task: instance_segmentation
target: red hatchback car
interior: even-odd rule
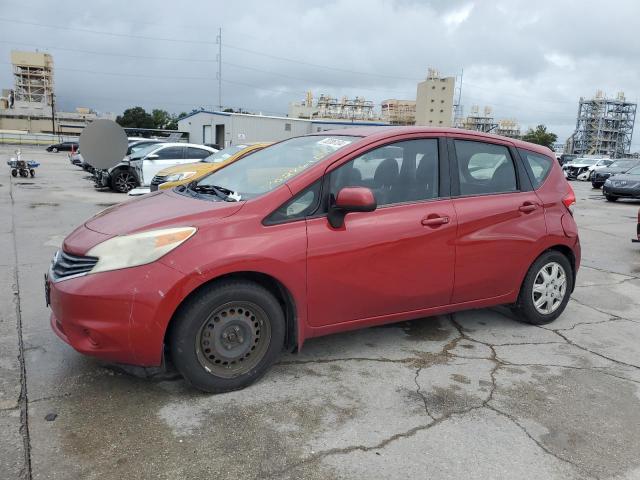
[[[473,308],[509,304],[526,323],[541,324],[553,321],[566,308],[581,258],[577,227],[570,208],[576,199],[550,149],[498,136],[452,129],[394,127],[339,130],[289,139],[246,157],[190,185],[152,193],[101,212],[73,231],[53,260],[46,282],[52,329],[79,352],[115,362],[157,367],[168,354],[181,374],[195,387],[210,392],[222,392],[245,387],[263,375],[283,350],[299,349],[306,339],[342,331]]]

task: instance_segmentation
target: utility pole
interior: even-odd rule
[[[218,56],[217,54],[218,66],[217,76],[218,84],[218,107],[221,112],[223,107],[222,104],[222,29],[220,26],[218,35],[216,39],[216,43],[218,44]]]
[[[56,132],[55,127],[55,113],[54,98],[54,94],[55,93],[51,92],[51,113],[52,129],[52,133],[55,137]]]

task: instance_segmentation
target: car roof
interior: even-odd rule
[[[172,146],[182,146],[199,148],[207,150],[215,150],[214,148],[210,147],[200,144],[196,144],[180,142],[164,142],[160,145],[163,147]]]
[[[360,127],[348,128],[337,130],[330,130],[319,132],[315,132],[310,135],[320,136],[324,135],[337,136],[353,136],[364,137],[370,140],[374,140],[383,139],[391,136],[415,133],[423,133],[431,135],[461,134],[480,139],[494,139],[511,142],[517,147],[526,149],[546,155],[553,154],[552,150],[546,147],[516,139],[483,132],[447,127],[407,126],[387,126],[381,127]]]

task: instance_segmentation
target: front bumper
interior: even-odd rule
[[[181,298],[179,284],[183,274],[157,261],[148,265],[54,281],[47,279],[52,312],[50,322],[55,333],[78,352],[112,362],[144,366],[159,366],[162,361],[163,342],[166,328]]]
[[[616,187],[609,185],[605,184],[603,188],[603,195],[606,195],[621,198],[640,198],[640,188],[636,187],[632,188]]]

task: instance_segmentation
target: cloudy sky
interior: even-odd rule
[[[640,95],[640,3],[636,0],[606,2],[585,0],[482,0],[338,0],[312,1],[258,0],[161,2],[137,0],[67,0],[60,2],[29,0],[1,0],[0,13],[0,88],[12,87],[10,56],[11,49],[43,50],[54,56],[56,92],[60,108],[88,106],[100,111],[120,113],[127,107],[163,108],[175,113],[201,107],[210,108],[218,104],[216,35],[222,27],[222,105],[268,114],[285,115],[290,102],[302,100],[306,90],[340,97],[361,95],[377,103],[386,98],[415,99],[416,85],[432,66],[444,74],[463,75],[462,102],[467,113],[473,104],[491,106],[497,118],[516,118],[524,129],[543,122],[563,140],[573,131],[579,96],[591,97],[598,88],[611,97],[621,90],[634,102]],[[640,150],[640,131],[635,134],[633,149]]]

